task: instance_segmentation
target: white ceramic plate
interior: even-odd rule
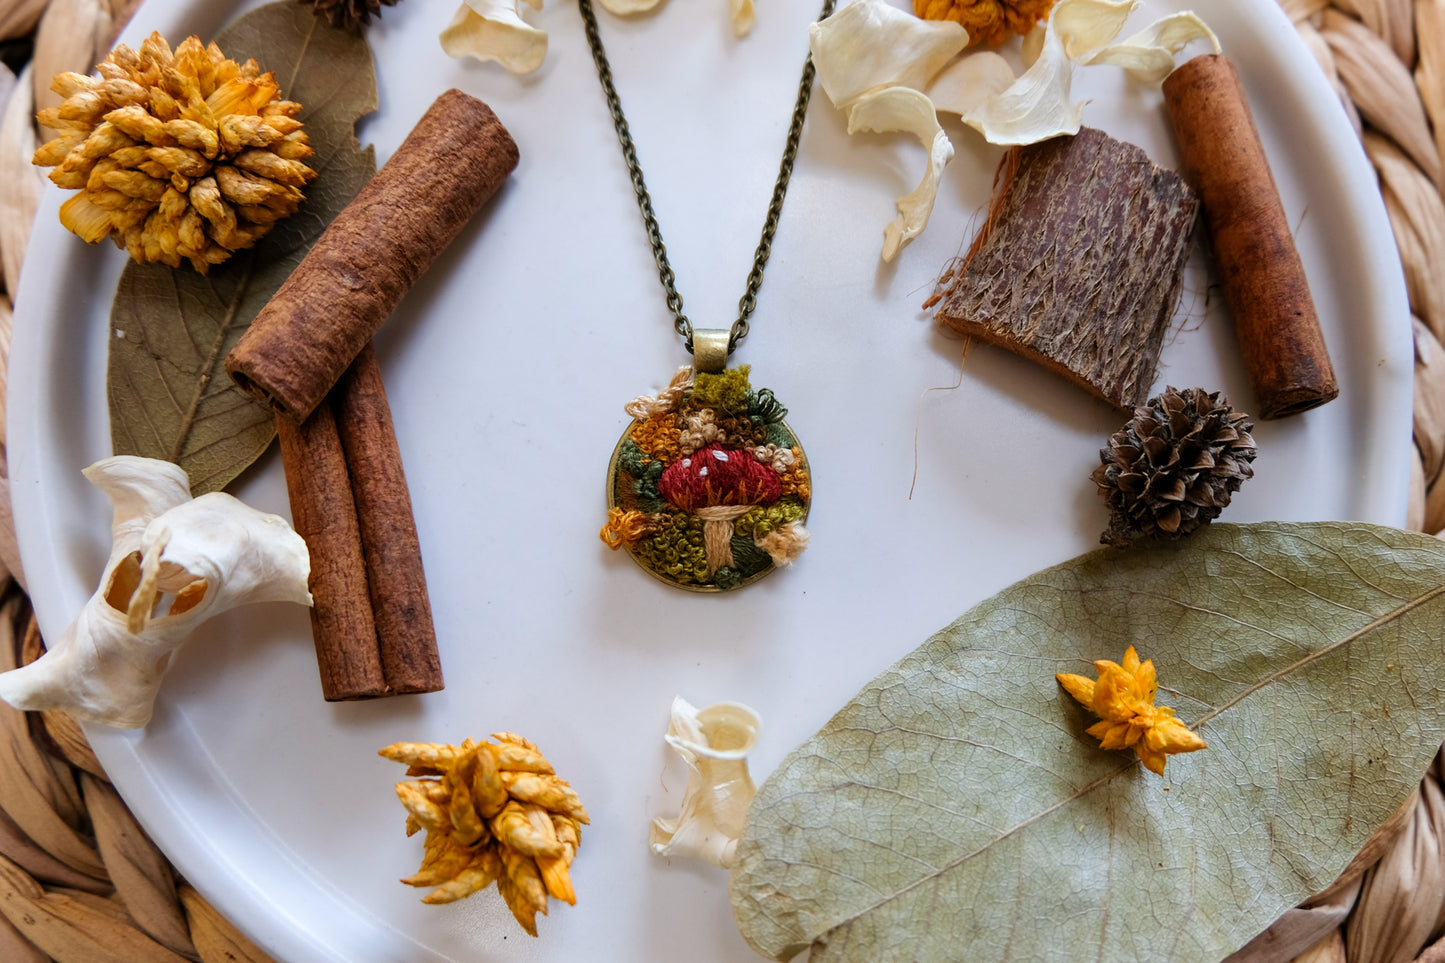
[[[930,229],[891,266],[878,262],[882,228],[923,170],[922,150],[901,137],[847,137],[843,117],[817,94],[752,329],[739,358],[787,404],[816,474],[811,550],[794,569],[722,598],[667,589],[599,542],[607,461],[626,419],[623,402],[659,387],[685,358],[671,326],[573,4],[552,0],[533,18],[552,38],[545,67],[520,81],[492,65],[448,60],[435,42],[452,4],[409,0],[372,29],[383,106],[360,130],[384,161],[434,97],[454,85],[489,102],[516,136],[523,160],[506,188],[404,302],[378,342],[414,499],[448,687],[439,694],[348,705],[322,701],[305,611],[283,605],[255,607],[212,622],[180,653],[146,731],[87,731],[124,796],[181,871],[268,951],[284,961],[575,959],[728,961],[753,958],[732,922],[723,872],[647,853],[648,819],[676,811],[684,781],[661,742],[671,699],[749,702],[766,722],[752,765],[759,779],[877,673],[973,604],[1025,575],[1094,547],[1106,515],[1088,480],[1101,443],[1124,419],[1075,388],[998,349],[974,349],[959,382],[960,342],[941,336],[920,306],[939,270],[970,236],[1000,152],[961,128]],[[1412,356],[1405,293],[1372,173],[1328,88],[1272,3],[1219,0],[1208,16],[1243,74],[1311,280],[1343,391],[1337,402],[1293,420],[1258,425],[1261,455],[1228,520],[1356,518],[1404,524]],[[762,221],[815,8],[811,0],[761,5],[753,36],[732,38],[723,1],[666,4],[655,16],[601,22],[687,308],[700,326],[730,323]],[[111,247],[88,248],[57,226],[57,191],[43,202],[20,293],[8,411],[13,497],[28,579],[45,636],[56,638],[92,590],[107,554],[108,506],[79,471],[110,452],[104,389],[108,307],[124,257]],[[421,840],[405,838],[392,786],[402,772],[375,752],[395,740],[458,741],[507,728],[535,739],[582,795],[593,817],[574,869],[578,906],[555,905],[536,942],[521,933],[493,891],[449,907],[428,907],[398,881],[420,863]],[[1217,388],[1250,407],[1229,325],[1197,258],[1158,383]],[[1093,99],[1085,120],[1175,163],[1157,91],[1136,89],[1111,67],[1079,71],[1075,91]],[[237,10],[218,1],[150,0],[125,36],[210,34]],[[233,490],[258,508],[287,513],[281,465],[270,455]],[[1150,0],[1128,31],[1176,1]]]

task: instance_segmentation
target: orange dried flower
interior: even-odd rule
[[[1152,660],[1140,661],[1134,648],[1130,646],[1125,654],[1122,665],[1108,660],[1096,660],[1097,680],[1074,674],[1056,674],[1058,681],[1073,697],[1102,718],[1086,732],[1101,740],[1101,747],[1107,750],[1133,748],[1146,767],[1162,776],[1168,754],[1197,751],[1206,747],[1206,743],[1176,718],[1173,708],[1154,706],[1157,687],[1156,673]]]
[[[951,20],[959,23],[967,29],[971,43],[986,42],[995,49],[1012,34],[1026,35],[1035,24],[1045,19],[1056,0],[914,0],[914,13],[921,18],[933,20]]]

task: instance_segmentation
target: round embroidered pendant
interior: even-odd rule
[[[638,564],[664,582],[693,591],[728,591],[758,580],[779,565],[790,565],[808,545],[807,520],[812,484],[805,453],[784,419],[787,412],[768,389],[752,389],[747,365],[710,374],[683,368],[660,395],[638,398],[625,407],[634,420],[624,432],[612,456],[608,481],[609,516],[600,536],[612,549],[626,548]]]

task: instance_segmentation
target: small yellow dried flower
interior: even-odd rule
[[[60,187],[80,191],[60,207],[61,224],[91,244],[109,236],[139,263],[162,262],[177,268],[186,259],[201,273],[260,240],[275,222],[295,212],[304,198],[301,188],[317,175],[301,161],[314,153],[296,115],[302,105],[281,99],[273,74],[261,72],[254,59],[240,65],[193,35],[173,51],[159,33],[152,33],[138,52],[121,44],[97,68],[97,78],[69,72],[56,76],[50,88],[67,99],[60,106],[39,112],[38,122],[59,135],[35,152],[33,164],[54,167],[49,178]]]
[[[431,904],[450,902],[470,896],[495,882],[514,917],[529,934],[536,937],[535,914],[546,914],[549,895],[575,905],[576,896],[568,870],[580,844],[580,826],[590,820],[577,794],[563,781],[533,743],[511,732],[493,733],[498,743],[464,741],[461,746],[398,742],[379,751],[383,757],[408,765],[407,775],[421,778],[396,784],[397,795],[407,811],[407,835],[426,830],[423,862],[417,873],[401,881],[412,886],[436,886],[422,901]]]
[[[997,48],[1012,34],[1027,34],[1034,25],[1046,18],[1056,0],[914,0],[913,7],[916,15],[924,19],[937,20],[950,20],[959,23],[967,29],[971,43],[987,42],[990,47]]]
[[[1108,660],[1096,660],[1097,681],[1075,674],[1057,674],[1058,681],[1074,698],[1102,718],[1086,732],[1101,740],[1101,747],[1107,750],[1133,748],[1148,769],[1162,776],[1168,754],[1197,751],[1206,747],[1206,743],[1176,718],[1173,708],[1154,706],[1157,687],[1156,674],[1152,660],[1140,661],[1134,647],[1129,646],[1121,665]]]

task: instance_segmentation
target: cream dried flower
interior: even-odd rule
[[[736,850],[756,789],[748,769],[747,754],[754,748],[762,722],[750,707],[735,703],[720,703],[699,710],[682,698],[675,697],[665,741],[680,755],[690,771],[678,817],[654,817],[649,832],[649,847],[655,855],[686,855],[727,869],[734,863]]]
[[[93,464],[83,472],[113,502],[112,552],[98,588],[76,619],[39,660],[0,675],[0,699],[19,709],[62,709],[84,721],[125,728],[142,728],[150,719],[155,698],[172,654],[204,620],[238,605],[264,601],[312,602],[307,587],[310,560],[304,541],[278,516],[262,513],[221,492],[191,498],[185,471],[168,462],[133,456],[116,456]]]
[[[49,176],[59,187],[79,191],[60,207],[61,224],[91,244],[109,236],[138,263],[162,262],[175,267],[188,260],[201,273],[256,243],[278,221],[295,212],[304,198],[302,188],[317,175],[302,161],[313,153],[297,114],[302,105],[282,98],[273,74],[261,72],[254,59],[240,65],[193,35],[173,51],[159,33],[153,33],[137,51],[121,44],[98,66],[96,78],[70,72],[57,75],[50,88],[66,99],[60,106],[41,111],[37,120],[59,134],[36,152],[33,163],[54,168]]]

